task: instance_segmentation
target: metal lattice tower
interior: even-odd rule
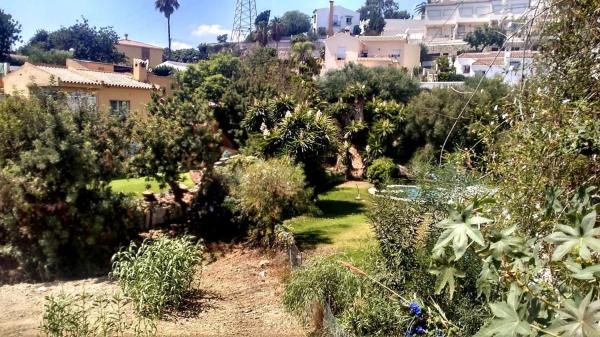
[[[254,29],[254,22],[258,14],[256,7],[256,0],[236,0],[236,5],[233,29],[231,37],[231,41],[238,43],[244,40]]]

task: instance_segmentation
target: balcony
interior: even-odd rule
[[[365,66],[366,67],[376,67],[380,66],[389,67],[402,67],[399,57],[359,57],[356,62]]]

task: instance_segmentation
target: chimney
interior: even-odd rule
[[[148,78],[148,71],[146,62],[140,59],[133,59],[133,78],[138,81],[143,82],[147,82]]]
[[[128,33],[126,33],[124,34],[125,40],[128,40],[128,35],[129,37]]]
[[[333,36],[334,34],[334,1],[332,0],[330,0],[329,20],[328,21],[328,30],[327,32],[328,36]]]

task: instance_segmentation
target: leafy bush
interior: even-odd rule
[[[391,158],[377,158],[369,167],[367,171],[367,180],[375,185],[379,189],[392,182],[392,181],[397,175],[398,168]]]
[[[443,72],[439,74],[438,75],[438,81],[445,82],[452,82],[457,81],[455,82],[460,82],[465,80],[465,76],[461,74],[457,74],[450,72]]]
[[[28,50],[28,62],[35,64],[42,64],[65,65],[68,58],[73,58],[73,52],[64,50],[60,50],[52,49],[48,51],[43,50],[39,48],[33,47]]]
[[[173,74],[175,72],[173,68],[165,65],[161,66],[158,66],[152,69],[152,73],[157,76],[169,76]]]
[[[203,174],[198,193],[194,196],[187,214],[187,220],[190,230],[206,240],[215,241],[228,241],[245,235],[245,228],[235,221],[233,213],[226,205],[226,201],[229,196],[230,192],[227,176],[219,170],[217,171],[208,171]]]
[[[287,310],[299,317],[305,322],[311,321],[315,303],[322,307],[329,306],[334,315],[339,315],[350,307],[356,294],[360,288],[360,280],[350,273],[337,260],[343,256],[331,255],[333,256],[318,257],[310,261],[307,265],[295,270],[287,281],[286,287],[283,297],[283,303]],[[344,255],[345,260],[349,261],[356,265],[363,267],[364,261],[349,259]]]
[[[145,319],[130,319],[127,310],[127,300],[118,294],[110,295],[93,296],[86,293],[71,295],[60,293],[60,294],[46,296],[42,322],[40,328],[43,335],[50,337],[76,336],[81,337],[100,337],[129,335],[140,336],[154,336],[156,332],[156,327],[153,321]]]
[[[405,103],[412,97],[419,93],[419,85],[404,72],[400,69],[388,67],[379,67],[369,68],[351,63],[342,69],[331,71],[319,79],[318,84],[322,97],[331,102],[336,102],[342,97],[348,86],[358,83],[364,84],[367,88],[366,97],[369,98],[378,97],[385,100],[392,100]]]
[[[271,100],[261,104],[250,110],[249,114],[244,121],[249,131],[256,132],[257,128],[262,129],[264,136],[264,142],[261,142],[263,155],[270,157],[284,155],[289,156],[295,163],[303,165],[304,173],[309,184],[319,190],[326,184],[326,175],[324,167],[325,162],[337,153],[339,143],[337,138],[339,131],[333,119],[326,113],[306,105],[296,105],[288,97],[282,97],[275,100]]]
[[[391,294],[370,280],[364,279],[349,271],[341,262],[348,263],[370,273],[378,274],[380,257],[375,248],[366,248],[365,250],[353,251],[346,253],[319,257],[312,260],[306,265],[294,271],[287,281],[283,301],[284,305],[288,311],[300,318],[306,323],[312,320],[314,328],[324,335],[333,335],[340,332],[354,336],[392,336],[403,335],[407,327],[406,321],[411,320],[407,307],[396,298],[390,298]]]
[[[484,323],[481,316],[486,310],[482,300],[478,298],[478,293],[474,286],[479,274],[480,263],[474,254],[469,254],[460,265],[462,271],[460,285],[454,290],[458,293],[452,297],[440,295],[439,287],[441,282],[435,283],[436,277],[428,272],[433,258],[428,254],[434,243],[434,234],[438,232],[432,225],[444,216],[444,206],[450,196],[438,193],[437,188],[423,188],[420,192],[418,202],[412,201],[398,201],[386,198],[376,198],[369,214],[381,252],[385,266],[384,278],[387,284],[406,296],[416,296],[423,299],[429,299],[440,306],[447,318],[460,328],[459,336],[472,336],[480,327]]]
[[[273,244],[275,232],[275,226],[283,221],[306,211],[310,205],[311,189],[306,187],[303,171],[299,166],[292,164],[287,157],[264,160],[258,159],[236,165],[230,168],[232,179],[229,186],[231,193],[230,206],[233,211],[239,213],[240,221],[249,223],[249,237],[252,242],[267,245]]]
[[[201,242],[194,243],[191,237],[184,237],[179,239],[163,238],[153,241],[145,241],[138,247],[134,242],[128,248],[114,255],[111,276],[119,281],[125,295],[131,298],[136,312],[147,317],[159,317],[168,306],[176,307],[182,304],[187,295],[192,291],[192,284],[196,270],[195,267],[201,263],[203,251],[203,246]]]
[[[102,161],[101,156],[94,148],[100,139],[86,138],[88,121],[77,120],[75,114],[53,100],[42,102],[34,98],[10,97],[0,102],[0,246],[8,246],[24,271],[34,278],[47,278],[59,275],[72,276],[102,273],[108,269],[110,258],[118,248],[136,234],[141,226],[141,217],[133,202],[124,196],[113,194],[104,181],[110,174],[99,165]]]

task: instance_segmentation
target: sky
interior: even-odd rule
[[[126,32],[130,39],[165,47],[167,46],[167,21],[162,14],[155,10],[153,0],[0,0],[0,8],[14,17],[22,26],[22,45],[39,29],[52,30],[71,25],[84,16],[90,24],[98,27],[111,26],[122,37]],[[180,0],[180,8],[171,17],[173,49],[196,47],[200,42],[216,42],[216,36],[222,34],[231,34],[236,0]],[[273,16],[280,16],[288,10],[299,10],[311,16],[315,8],[329,7],[329,0],[256,0],[258,12],[269,9]],[[334,4],[357,10],[365,0],[337,0]],[[399,0],[401,9],[412,10],[419,0]]]

